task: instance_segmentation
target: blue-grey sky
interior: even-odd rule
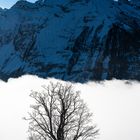
[[[15,4],[18,0],[0,0],[0,7],[5,8],[9,8]],[[31,2],[35,2],[37,0],[27,0]]]

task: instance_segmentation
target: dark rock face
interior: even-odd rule
[[[139,72],[140,68],[139,64],[140,60],[139,56],[140,52],[140,41],[139,43],[140,36],[140,32],[139,30],[135,31],[135,30],[131,33],[130,33],[123,29],[117,26],[114,26],[109,32],[106,44],[107,48],[106,52],[108,56],[110,53],[110,57],[109,70],[108,79],[110,79],[114,77],[118,79],[126,79],[123,77],[127,77],[127,79],[131,79],[135,80],[135,77],[137,77],[137,80],[140,80],[140,74]],[[108,47],[109,45],[110,47],[110,48]]]
[[[82,0],[65,4],[61,2],[61,4],[51,5],[45,1],[45,4],[37,2],[33,4],[26,2],[21,3],[19,2],[9,10],[2,12],[0,26],[1,33],[0,34],[0,79],[7,81],[10,77],[18,77],[25,74],[37,75],[43,78],[52,77],[60,79],[78,82],[86,82],[90,80],[109,80],[114,78],[118,79],[133,80],[140,80],[140,19],[139,17],[140,11],[137,7],[130,4],[123,3],[119,4],[110,0],[110,3],[107,8],[107,2],[101,5],[93,0],[86,1]],[[11,20],[11,25],[7,24],[8,20]],[[65,12],[62,7],[70,10]],[[14,15],[14,21],[10,17]],[[106,9],[106,13],[101,9]],[[79,12],[77,9],[79,5]],[[105,6],[101,8],[98,6]],[[6,24],[4,27],[3,23]],[[85,12],[80,12],[85,10]],[[6,26],[6,29],[3,28]]]

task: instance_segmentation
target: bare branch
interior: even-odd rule
[[[31,119],[27,119],[30,121],[30,125],[29,129],[30,133],[34,134],[38,140],[86,140],[95,139],[95,137],[98,133],[98,128],[97,130],[95,125],[92,125],[91,120],[92,114],[90,113],[89,112],[87,107],[80,98],[80,95],[78,91],[75,92],[72,85],[70,84],[62,85],[61,83],[57,83],[55,84],[51,82],[48,86],[42,86],[44,91],[40,92],[32,92],[30,96],[36,101],[36,105],[32,105],[33,112],[29,114]]]

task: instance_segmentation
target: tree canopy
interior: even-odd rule
[[[60,83],[51,83],[47,86],[42,86],[43,88],[43,92],[33,91],[30,96],[36,101],[35,105],[31,105],[32,111],[32,112],[28,114],[30,115],[29,119],[30,123],[29,124],[30,140],[94,140],[98,134],[98,130],[94,124],[93,126],[92,119],[92,115],[89,111],[86,105],[80,97],[79,91],[74,91],[73,86],[70,84],[66,84],[64,85]]]

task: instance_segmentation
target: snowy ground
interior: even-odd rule
[[[140,126],[140,83],[133,83],[132,85],[128,84],[124,84],[124,82],[114,80],[109,82],[108,81],[103,84],[90,83],[82,85],[83,84],[76,84],[75,87],[77,90],[81,90],[82,94],[81,93],[82,97],[89,107],[94,114],[94,121],[100,129],[100,133],[99,140],[140,140],[140,132],[139,134]],[[29,112],[29,107],[32,102],[31,98],[29,96],[31,90],[39,90],[41,85],[47,84],[49,80],[44,80],[36,77],[30,76],[25,76],[18,79],[10,79],[8,83],[0,82],[0,140],[27,140],[28,123],[21,118],[26,117],[28,110]]]

